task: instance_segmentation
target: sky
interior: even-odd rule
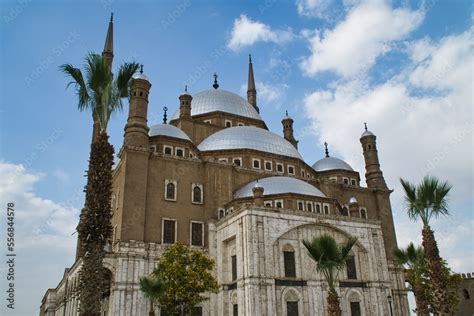
[[[178,96],[186,84],[191,94],[211,88],[214,71],[218,74],[220,87],[245,96],[248,64],[248,54],[252,54],[260,110],[271,131],[282,134],[281,120],[286,110],[293,118],[300,152],[310,166],[324,156],[323,143],[328,142],[331,155],[343,159],[359,172],[365,185],[363,156],[359,140],[365,122],[377,138],[381,167],[389,187],[394,189],[391,200],[399,246],[405,246],[411,241],[421,243],[421,223],[410,221],[405,212],[400,177],[416,183],[427,173],[453,184],[449,199],[451,216],[434,219],[432,224],[442,255],[457,272],[474,272],[473,130],[474,126],[472,91],[473,52],[472,9],[470,2],[458,0],[394,1],[371,0],[213,1],[182,0],[176,1],[64,1],[6,0],[0,4],[1,64],[0,97],[0,201],[3,209],[10,202],[15,202],[16,238],[16,310],[12,312],[0,306],[1,315],[37,315],[45,289],[57,286],[65,268],[73,264],[75,249],[75,229],[82,204],[92,125],[90,112],[78,112],[75,92],[66,88],[68,80],[57,68],[65,62],[81,67],[87,52],[102,52],[110,13],[114,12],[114,68],[126,61],[134,60],[144,65],[144,71],[152,83],[149,111],[149,125],[160,123],[164,105],[170,109],[170,116],[178,107]],[[109,127],[111,140],[117,152],[121,148],[127,109],[113,117]],[[1,243],[5,244],[6,218],[2,210]],[[7,284],[2,276],[0,288],[3,294]],[[3,276],[7,266],[1,264],[0,271]]]

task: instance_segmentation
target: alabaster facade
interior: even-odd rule
[[[103,296],[103,315],[146,315],[149,306],[139,289],[139,278],[150,273],[164,250],[171,244],[179,242],[204,250],[216,261],[215,274],[219,282],[220,290],[195,310],[194,315],[325,315],[327,286],[323,278],[316,270],[301,241],[328,233],[341,243],[351,236],[359,238],[346,269],[339,274],[338,290],[344,315],[409,315],[403,272],[394,264],[393,251],[397,246],[390,200],[391,191],[385,182],[378,158],[376,136],[365,128],[361,136],[355,135],[353,140],[361,145],[360,155],[365,159],[365,186],[358,171],[342,160],[331,156],[327,147],[325,154],[315,153],[310,165],[300,155],[294,133],[294,121],[287,113],[282,120],[282,135],[269,131],[257,105],[257,96],[252,63],[250,59],[247,99],[219,87],[216,76],[211,89],[191,94],[185,90],[178,98],[178,108],[169,122],[148,127],[148,111],[159,111],[147,102],[152,85],[143,72],[137,73],[132,81],[129,114],[124,130],[124,138],[114,170],[112,204],[114,231],[104,264],[109,271],[110,289]],[[41,315],[78,315],[77,288],[81,257],[79,252],[75,264],[65,272],[62,280],[56,288],[47,291],[42,302]],[[112,25],[111,21],[103,55],[112,63]]]

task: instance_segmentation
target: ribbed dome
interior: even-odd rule
[[[293,145],[283,138],[267,130],[260,128],[249,126],[238,126],[224,129],[213,134],[206,138],[197,146],[200,151],[226,150],[241,149],[249,149],[296,158],[303,160],[303,159]]]
[[[172,125],[168,124],[159,124],[151,127],[149,131],[149,136],[159,136],[159,135],[172,137],[191,141],[191,140],[185,132],[178,128]]]
[[[342,169],[342,170],[346,170],[353,171],[352,167],[344,161],[340,159],[333,157],[326,157],[321,159],[314,164],[313,164],[312,168],[317,171],[339,170]]]
[[[275,176],[273,177],[269,177],[258,180],[258,185],[264,189],[264,196],[268,195],[279,194],[292,193],[299,194],[322,197],[326,196],[314,186],[304,181],[295,178],[279,176]],[[234,198],[237,199],[237,198],[252,197],[253,195],[252,189],[256,186],[257,181],[253,181],[248,183],[234,193]]]
[[[200,92],[194,95],[191,105],[191,115],[193,116],[208,113],[219,111],[259,120],[263,120],[262,119],[254,107],[248,103],[245,99],[234,93],[225,90],[217,89],[213,89]],[[179,110],[173,114],[172,120],[179,118]]]

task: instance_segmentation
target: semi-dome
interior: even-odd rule
[[[352,167],[349,164],[342,160],[334,157],[325,157],[314,163],[312,167],[315,171],[319,171],[340,170],[344,170],[353,171]]]
[[[259,114],[253,106],[240,96],[234,93],[220,89],[212,89],[210,90],[206,90],[193,95],[193,99],[191,105],[191,114],[192,116],[219,111],[258,120],[262,120]],[[179,119],[179,110],[173,114],[172,119]]]
[[[264,189],[264,196],[269,195],[291,193],[314,196],[321,197],[325,197],[325,195],[314,186],[304,181],[295,178],[282,176],[274,176],[270,177],[264,178],[248,183],[234,193],[234,197],[235,199],[239,198],[252,197],[253,193],[252,189],[254,188],[258,180],[258,185]]]
[[[249,149],[285,156],[296,158],[303,160],[303,159],[293,145],[283,138],[265,129],[249,126],[238,126],[236,127],[226,128],[211,135],[205,139],[197,146],[200,151],[228,150],[243,149]]]
[[[178,128],[172,125],[168,124],[159,124],[151,127],[150,128],[149,132],[149,136],[165,136],[177,138],[186,140],[191,141],[191,140],[185,132]]]

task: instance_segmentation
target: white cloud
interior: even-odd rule
[[[15,229],[16,275],[15,279],[16,299],[15,313],[19,315],[29,315],[38,314],[42,296],[48,287],[55,287],[62,276],[62,271],[74,261],[74,254],[77,235],[73,235],[78,217],[78,211],[73,208],[63,206],[53,201],[38,196],[35,190],[35,186],[44,175],[30,172],[21,165],[0,161],[0,201],[3,206],[12,201],[15,205]],[[4,303],[0,308],[0,314],[8,314]],[[2,216],[2,232],[5,232],[6,220]],[[0,265],[0,272],[4,275],[5,265]],[[2,293],[6,284],[1,281]],[[1,237],[3,245],[5,237],[3,233]]]
[[[433,220],[433,225],[440,247],[441,255],[458,271],[469,269],[474,255],[474,246],[468,242],[473,240],[473,215],[468,205],[472,202],[473,183],[472,174],[473,149],[472,144],[474,125],[472,114],[472,65],[474,61],[470,29],[462,34],[445,37],[438,42],[427,40],[410,43],[409,48],[413,62],[391,79],[370,87],[365,77],[333,83],[327,90],[315,91],[307,95],[304,101],[306,111],[311,119],[313,129],[322,142],[327,140],[335,156],[341,156],[363,175],[365,169],[359,139],[364,122],[369,122],[369,127],[377,136],[381,165],[388,184],[396,190],[391,198],[399,242],[403,246],[411,240],[420,242],[421,227],[407,219],[403,206],[402,189],[398,182],[401,177],[416,183],[426,174],[432,174],[453,184],[450,200],[452,215],[446,219]],[[420,52],[420,46],[429,47],[424,52]],[[417,92],[421,86],[424,92]]]
[[[280,44],[292,40],[294,36],[291,29],[283,30],[273,30],[267,25],[258,21],[253,21],[243,14],[239,18],[235,19],[230,39],[227,44],[227,47],[232,50],[237,51],[246,46],[250,46],[258,42],[271,42]]]
[[[327,0],[297,0],[296,3],[298,14],[303,16],[324,17],[324,14],[328,8],[331,4],[331,1]]]
[[[275,84],[275,85],[267,83],[260,81],[256,81],[257,97],[257,102],[260,107],[263,102],[263,105],[275,108],[279,108],[283,99],[285,98],[285,93],[289,86],[285,84]],[[247,85],[245,84],[241,86],[241,93],[246,93],[247,89]]]
[[[345,19],[333,29],[320,32],[305,32],[310,44],[311,54],[302,60],[300,66],[304,73],[311,76],[323,71],[333,71],[342,76],[351,76],[369,69],[375,63],[377,58],[391,50],[393,43],[402,39],[419,26],[424,16],[423,10],[413,11],[407,8],[393,8],[384,1],[375,0],[373,1],[363,1],[349,11]]]

